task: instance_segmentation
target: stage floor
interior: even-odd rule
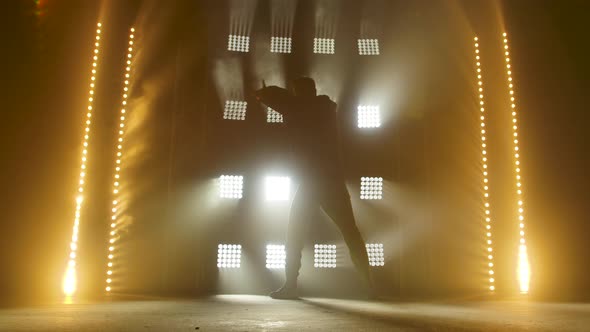
[[[0,331],[221,331],[590,331],[590,304],[543,303],[512,301],[484,302],[436,302],[405,303],[308,298],[297,301],[277,301],[261,296],[239,295],[220,295],[212,297],[190,300],[164,299],[139,299],[98,303],[49,305],[24,308],[0,309]]]

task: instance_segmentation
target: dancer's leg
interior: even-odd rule
[[[316,217],[319,210],[319,204],[316,197],[310,188],[311,186],[304,183],[300,185],[295,196],[291,207],[288,227],[287,231],[286,252],[287,256],[285,269],[286,279],[285,286],[270,295],[274,298],[296,298],[297,279],[301,265],[301,259],[305,236],[308,229],[309,222]]]
[[[342,234],[351,256],[351,258],[358,272],[359,272],[369,288],[373,289],[373,283],[369,267],[368,257],[364,241],[360,232],[356,224],[350,199],[347,189],[343,181],[334,181],[324,186],[321,196],[321,206],[339,228]]]

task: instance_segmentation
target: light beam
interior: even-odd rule
[[[503,40],[507,79],[507,83],[510,97],[511,117],[511,121],[513,137],[514,165],[518,212],[519,236],[519,244],[517,270],[517,276],[520,293],[525,294],[529,293],[530,273],[530,267],[528,258],[527,247],[525,239],[524,205],[523,198],[523,189],[521,172],[520,151],[519,142],[517,110],[515,97],[514,84],[512,74],[512,70],[507,33],[503,33]]]
[[[474,42],[476,66],[479,104],[480,118],[481,148],[482,158],[481,156],[482,171],[483,203],[485,215],[484,214],[485,234],[485,243],[487,259],[487,269],[488,288],[491,292],[495,291],[494,265],[493,260],[494,256],[492,242],[492,229],[491,212],[489,200],[489,189],[488,166],[486,127],[486,122],[484,102],[484,95],[481,60],[478,37],[474,37]]]
[[[118,247],[116,243],[120,240],[118,216],[120,216],[121,198],[120,189],[121,191],[121,173],[122,165],[125,128],[127,117],[127,101],[130,93],[129,89],[131,76],[131,68],[134,52],[134,37],[135,29],[131,27],[130,31],[127,51],[122,98],[122,103],[120,113],[116,146],[116,152],[112,194],[113,194],[110,223],[109,243],[107,260],[106,277],[106,284],[105,288],[106,292],[112,292],[113,280],[115,268],[115,259]]]

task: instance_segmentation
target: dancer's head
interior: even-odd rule
[[[293,80],[293,91],[296,96],[305,97],[311,97],[316,96],[316,88],[314,80],[308,77],[301,77]]]

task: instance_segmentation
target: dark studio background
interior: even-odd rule
[[[220,120],[225,97],[215,67],[238,68],[244,91],[258,88],[268,51],[269,20],[269,1],[259,0],[252,27],[253,52],[237,56],[225,52],[230,1],[189,1],[165,2],[137,1],[2,1],[2,97],[1,146],[0,303],[39,301],[59,295],[73,218],[82,119],[87,97],[87,85],[94,27],[100,16],[104,27],[103,57],[99,68],[85,205],[82,215],[79,268],[79,293],[90,297],[102,293],[104,277],[115,131],[128,27],[135,25],[139,40],[131,96],[125,178],[127,232],[122,241],[120,290],[144,294],[193,295],[224,290],[215,265],[215,247],[218,242],[243,243],[256,280],[234,290],[262,293],[280,280],[260,266],[265,242],[282,240],[284,218],[286,204],[269,212],[260,208],[258,179],[268,170],[287,170],[284,153],[285,138],[280,127],[268,126],[252,100],[245,123]],[[505,134],[507,96],[499,40],[503,23],[509,33],[519,112],[529,255],[532,269],[531,296],[538,299],[581,300],[590,298],[589,272],[588,175],[587,90],[590,67],[587,61],[590,40],[586,26],[590,5],[582,1],[340,1],[336,40],[341,46],[330,63],[311,54],[313,0],[299,0],[294,22],[294,55],[281,57],[282,78],[288,80],[323,65],[340,80],[326,90],[337,90],[342,122],[346,170],[360,226],[366,236],[392,245],[386,268],[378,274],[388,294],[408,296],[447,296],[479,293],[486,284],[479,270],[482,262],[481,203],[476,104],[471,40],[476,32],[481,37],[490,134],[490,167],[499,295],[514,295],[514,200],[509,135]],[[380,88],[398,99],[385,109],[393,114],[377,134],[362,134],[354,126],[354,107],[371,89],[390,78],[399,83]],[[224,172],[240,172],[253,181],[245,187],[245,198],[235,204],[210,204],[207,193],[211,180]],[[359,22],[367,17],[380,23],[384,52],[374,63],[354,54]],[[358,203],[357,179],[367,173],[383,176],[388,182],[388,204]],[[302,282],[311,291],[337,277],[341,281],[327,290],[335,293],[356,283],[351,268],[331,274],[313,274]],[[332,225],[324,222],[314,235],[317,240],[340,241]]]

